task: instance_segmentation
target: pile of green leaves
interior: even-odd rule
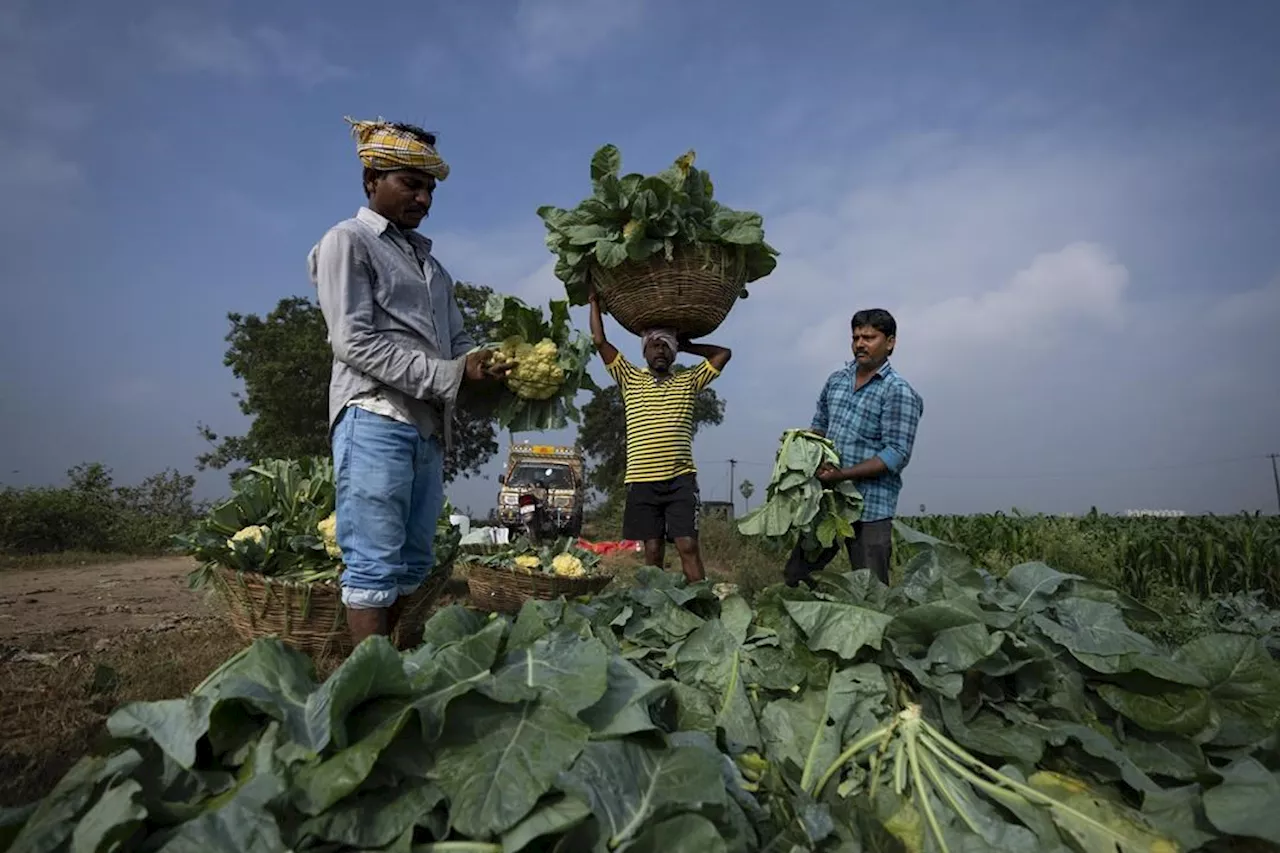
[[[555,275],[564,282],[572,305],[586,304],[592,265],[611,270],[627,262],[640,262],[660,253],[669,261],[678,247],[694,249],[714,245],[730,248],[739,253],[745,263],[747,283],[758,280],[775,270],[777,251],[764,241],[762,217],[757,213],[733,210],[714,200],[711,176],[693,166],[695,155],[691,150],[675,160],[671,167],[651,177],[636,173],[620,176],[621,154],[616,146],[604,145],[592,157],[590,170],[592,195],[570,210],[547,205],[537,209],[547,229],[546,245],[556,256]]]
[[[805,430],[787,430],[783,435],[764,503],[739,520],[739,531],[746,535],[764,537],[788,551],[801,544],[807,557],[814,559],[823,550],[854,536],[853,523],[862,518],[863,498],[851,481],[842,481],[828,488],[815,475],[824,466],[839,467],[839,458],[832,443],[826,438]]]
[[[267,575],[282,580],[305,583],[336,583],[342,568],[341,559],[328,553],[317,526],[335,510],[336,486],[332,461],[329,457],[309,457],[300,459],[266,459],[250,467],[234,480],[232,496],[216,506],[188,532],[174,537],[175,549],[200,561],[201,565],[190,576],[191,585],[198,588],[209,581],[216,566]],[[462,532],[448,521],[453,510],[447,501],[437,523],[434,545],[436,565],[447,565],[455,558]],[[230,541],[237,532],[254,525],[265,529],[262,541]]]
[[[755,601],[653,569],[641,570],[633,587],[579,601],[529,601],[515,619],[449,606],[427,622],[422,648],[399,655],[381,638],[369,638],[326,682],[316,683],[307,659],[271,639],[257,642],[184,699],[123,706],[107,722],[111,740],[99,754],[84,758],[39,804],[0,813],[0,849],[33,853],[88,850],[274,853],[604,851],[687,853],[957,851],[1166,853],[1246,838],[1279,844],[1280,782],[1280,668],[1256,639],[1237,634],[1213,635],[1166,652],[1129,625],[1159,617],[1114,590],[1035,562],[1017,566],[1003,580],[990,577],[951,546],[925,540],[896,588],[885,588],[868,571],[815,573],[816,588],[769,587]]]
[[[534,345],[546,338],[555,342],[558,352],[558,364],[564,373],[563,383],[555,396],[542,400],[524,399],[504,387],[496,407],[496,416],[500,427],[510,432],[545,431],[565,428],[569,422],[580,422],[580,414],[573,400],[580,390],[595,392],[598,388],[586,369],[595,350],[591,338],[571,327],[567,302],[563,299],[550,301],[546,318],[541,308],[531,306],[514,296],[493,293],[487,301],[484,314],[490,340],[487,347],[497,347],[506,339],[517,336]]]

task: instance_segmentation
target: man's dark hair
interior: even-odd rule
[[[396,129],[414,136],[426,144],[433,146],[436,145],[437,137],[435,133],[425,130],[418,126],[405,123],[391,123],[390,126]]]
[[[391,127],[411,135],[428,145],[435,146],[437,141],[437,135],[418,126],[406,123],[395,122],[389,123]],[[362,182],[367,198],[371,197],[373,184],[380,172],[371,168],[365,167],[362,174]]]
[[[896,336],[896,322],[893,316],[886,310],[877,308],[858,311],[853,316],[851,322],[851,331],[861,327],[870,326],[888,337]]]

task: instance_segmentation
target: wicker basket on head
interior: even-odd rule
[[[466,566],[469,594],[472,605],[481,610],[517,613],[528,599],[553,600],[562,596],[567,598],[598,593],[606,587],[613,578],[609,574],[570,578],[538,573],[530,574],[486,566],[470,561]]]
[[[719,327],[742,292],[746,277],[745,254],[736,248],[712,244],[696,248],[677,247],[670,262],[661,252],[642,262],[626,262],[610,270],[596,265],[591,266],[591,274],[602,299],[602,305],[626,330],[638,335],[651,328],[670,327],[692,338],[706,336]]]
[[[228,607],[230,620],[238,635],[247,641],[274,634],[287,644],[314,657],[349,654],[353,649],[339,586],[334,583],[300,583],[280,580],[256,573],[242,572],[223,566],[214,573],[217,586]],[[402,612],[390,639],[399,649],[417,641],[432,606],[452,576],[452,565],[444,565],[434,572],[417,592],[405,598]]]

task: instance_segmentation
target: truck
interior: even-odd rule
[[[519,510],[522,495],[545,492],[545,511],[548,525],[554,527],[558,535],[581,536],[586,490],[584,478],[585,465],[583,454],[574,447],[533,444],[526,442],[511,444],[504,474],[500,475],[497,514],[498,523],[515,532],[522,530],[524,523]]]

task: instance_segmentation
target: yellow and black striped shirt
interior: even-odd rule
[[[708,359],[692,369],[675,372],[660,382],[646,369],[637,368],[620,353],[605,368],[620,387],[626,418],[626,483],[664,481],[687,473],[696,473],[692,450],[694,405],[697,394],[720,374]]]

